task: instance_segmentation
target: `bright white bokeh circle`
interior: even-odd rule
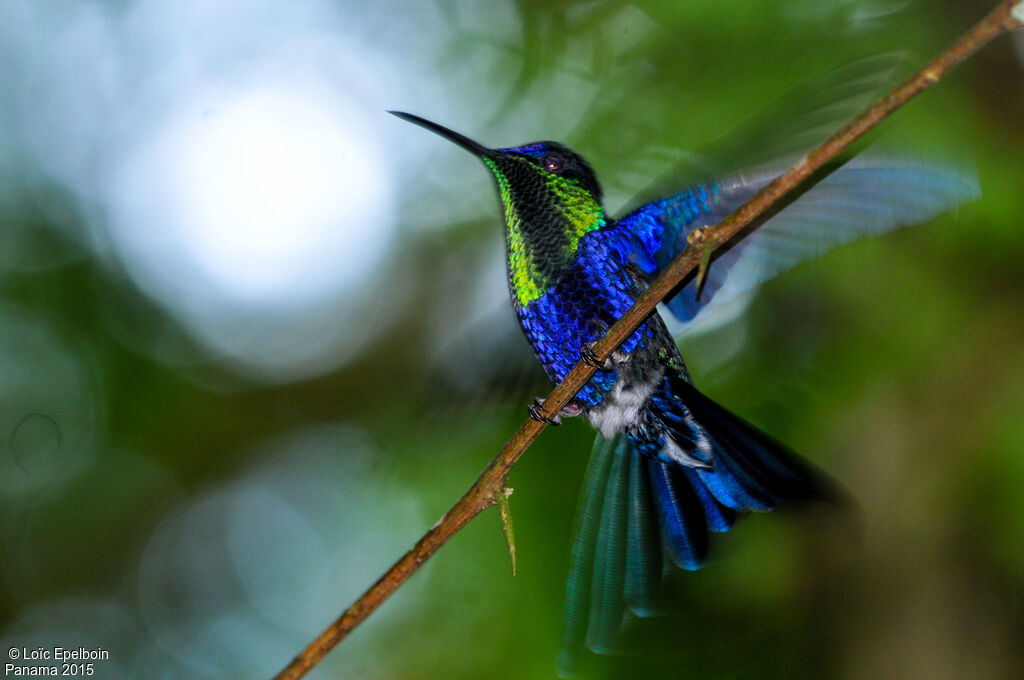
[[[347,92],[344,82],[285,78],[273,69],[227,87],[221,82],[185,88],[186,97],[161,112],[125,146],[111,175],[109,192],[112,245],[137,286],[156,299],[217,354],[269,376],[290,379],[323,371],[343,360],[365,339],[369,327],[354,320],[365,315],[363,303],[369,282],[380,275],[395,232],[394,182],[379,128],[389,119],[383,111],[370,111],[355,85]]]
[[[119,173],[115,233],[118,243],[142,260],[148,275],[165,272],[171,280],[156,282],[161,289],[202,288],[204,296],[224,297],[245,305],[303,304],[365,278],[385,249],[393,220],[389,179],[379,159],[383,156],[364,113],[337,95],[307,83],[300,86],[279,82],[264,82],[227,91],[200,91],[167,115],[129,154]]]
[[[181,203],[180,221],[169,226],[179,231],[181,254],[199,268],[212,284],[238,299],[253,302],[324,295],[358,281],[381,253],[383,242],[372,237],[385,223],[387,179],[362,117],[336,98],[281,87],[265,86],[232,94],[197,116],[195,110],[170,123],[165,133],[177,141],[178,159],[168,158],[170,179]]]

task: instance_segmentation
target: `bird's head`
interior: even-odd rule
[[[583,235],[605,225],[601,188],[594,171],[583,157],[560,143],[547,141],[507,148],[491,149],[449,129],[415,115],[401,112],[390,113],[438,134],[480,158],[491,171],[496,181],[504,210],[509,253],[509,272],[513,288],[521,302],[525,299],[534,299],[571,263]]]

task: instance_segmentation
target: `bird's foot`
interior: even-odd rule
[[[571,401],[554,417],[549,417],[541,410],[544,399],[541,397],[534,397],[528,409],[531,418],[555,426],[561,425],[561,416],[570,417],[574,417],[581,414],[582,408],[577,402]]]
[[[593,348],[595,344],[591,342],[583,345],[580,350],[581,359],[587,364],[599,369],[603,368],[603,364],[609,363],[607,361],[603,362],[599,362]]]
[[[535,397],[528,407],[528,411],[531,418],[538,421],[546,423],[550,425],[557,426],[561,425],[560,417],[556,415],[552,418],[545,415],[541,409],[543,401],[542,397]]]
[[[598,360],[597,356],[594,350],[596,342],[584,343],[580,350],[581,359],[587,364],[601,370],[613,370],[617,364],[624,363],[628,358],[628,354],[618,349],[614,350],[609,357],[602,362]]]

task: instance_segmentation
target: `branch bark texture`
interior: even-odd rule
[[[940,80],[947,71],[1000,34],[1024,26],[1024,0],[1006,0],[947,49],[759,192],[749,201],[714,227],[703,227],[691,233],[688,247],[664,271],[593,348],[597,359],[603,361],[634,332],[655,309],[656,305],[700,266],[705,254],[731,240],[767,214],[803,182],[909,100]],[[304,676],[468,522],[507,493],[506,480],[509,471],[545,428],[545,423],[529,418],[506,443],[476,481],[445,515],[403,556],[278,674],[274,680],[295,680]],[[553,418],[595,373],[596,368],[581,361],[549,395],[542,404],[542,412]]]

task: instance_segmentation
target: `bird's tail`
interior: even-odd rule
[[[770,510],[784,503],[812,499],[832,500],[841,496],[837,485],[773,439],[708,398],[673,371],[652,398],[644,425],[608,440],[597,437],[586,477],[576,520],[567,587],[563,644],[559,657],[560,674],[569,674],[583,645],[598,653],[613,652],[626,611],[640,617],[653,614],[662,578],[664,552],[681,568],[692,570],[701,566],[707,554],[709,531],[726,532],[731,528],[738,512]]]

